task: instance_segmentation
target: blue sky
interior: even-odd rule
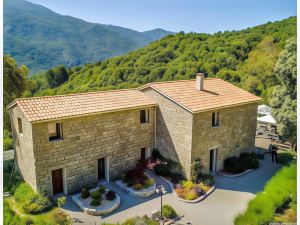
[[[75,17],[91,22],[116,25],[142,31],[153,29],[157,27],[176,32],[180,31],[191,32],[189,31],[212,33],[219,31],[230,30],[238,30],[257,25],[270,21],[274,21],[296,15],[296,0],[104,0],[28,0],[46,7],[58,13]]]

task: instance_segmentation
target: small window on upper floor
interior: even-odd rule
[[[213,112],[212,115],[212,127],[218,127],[219,125],[219,112]]]
[[[17,118],[18,124],[18,130],[19,134],[23,134],[22,122],[21,118]]]
[[[62,132],[62,124],[60,123],[53,123],[48,125],[49,141],[61,140],[63,139]]]
[[[140,110],[140,121],[141,125],[143,123],[149,123],[149,110]]]

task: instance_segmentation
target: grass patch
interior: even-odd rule
[[[11,175],[11,174],[13,167],[14,161],[13,159],[2,162],[4,163],[3,168],[3,184],[4,192],[8,192],[13,193],[18,185],[22,182],[22,180],[18,172],[16,171]],[[10,178],[10,176],[11,177],[11,181]]]
[[[284,167],[274,175],[271,179],[266,185],[263,192],[258,193],[256,197],[248,203],[247,211],[235,218],[235,225],[256,225],[267,224],[276,220],[277,210],[283,207],[289,199],[293,199],[296,194],[297,189],[296,185],[297,181],[297,169],[295,164],[291,164],[290,166]]]
[[[50,211],[43,213],[34,215],[25,213],[23,209],[19,207],[18,206],[13,197],[9,197],[4,199],[4,225],[16,225],[14,224],[23,225],[27,224],[46,225],[67,225],[71,224],[71,223],[68,217],[65,213],[63,213],[61,209],[55,207]]]

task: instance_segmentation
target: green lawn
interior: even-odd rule
[[[54,208],[51,210],[47,212],[35,215],[30,214],[26,214],[15,202],[13,197],[9,197],[4,199],[4,225],[25,225],[29,224],[42,225],[67,225],[71,224],[69,219],[67,215],[59,208]]]
[[[262,192],[258,193],[256,197],[248,203],[247,211],[235,218],[235,225],[257,225],[266,224],[277,221],[292,222],[296,222],[296,199],[297,185],[296,187],[297,179],[297,168],[295,163],[291,163],[289,166],[285,166],[272,177],[268,182]]]

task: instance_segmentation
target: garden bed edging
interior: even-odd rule
[[[114,181],[119,187],[130,195],[134,197],[148,197],[154,194],[156,190],[156,183],[153,184],[147,188],[146,188],[139,190],[134,190],[133,188],[126,186],[128,185],[121,180]]]
[[[121,200],[119,196],[115,193],[116,198],[109,202],[112,202],[111,206],[103,209],[101,209],[101,205],[100,205],[96,207],[91,206],[89,207],[85,206],[85,205],[81,199],[81,193],[79,193],[72,196],[72,201],[84,212],[91,215],[98,216],[105,215],[110,213],[117,209],[120,205]],[[95,188],[90,190],[90,192],[92,192],[98,189],[98,187]]]
[[[214,191],[216,187],[215,185],[211,187],[211,189],[207,192],[206,193],[206,194],[199,197],[193,200],[189,200],[183,199],[179,197],[174,189],[173,184],[169,181],[163,177],[161,175],[160,178],[168,184],[172,190],[174,196],[180,201],[182,201],[188,203],[196,203],[202,201],[207,197]]]

